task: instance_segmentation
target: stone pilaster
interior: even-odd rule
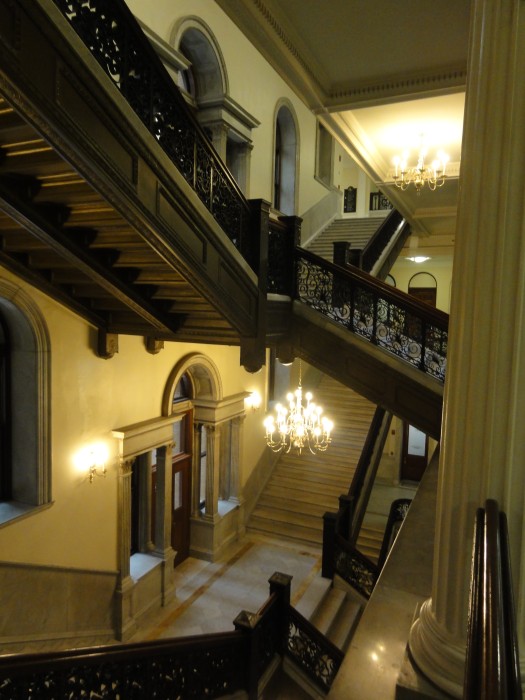
[[[155,506],[156,517],[155,522],[155,555],[163,560],[162,583],[161,595],[162,605],[166,604],[167,600],[175,591],[173,562],[176,554],[171,545],[171,509],[173,484],[171,462],[172,448],[171,444],[157,448]]]
[[[131,480],[133,459],[121,462],[118,481],[118,516],[119,520],[118,563],[119,575],[116,592],[116,629],[117,637],[121,640],[126,640],[135,632],[136,625],[133,615],[132,605],[133,581],[130,575],[131,520]]]
[[[205,513],[204,518],[215,521],[219,518],[218,508],[219,492],[220,447],[221,430],[219,425],[206,425],[207,447],[206,486]]]

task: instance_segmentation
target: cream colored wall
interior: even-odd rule
[[[452,260],[434,262],[432,259],[422,263],[415,263],[404,260],[400,260],[395,263],[390,273],[396,281],[396,287],[402,291],[407,292],[410,280],[414,275],[421,272],[433,274],[437,281],[437,296],[436,304],[437,308],[448,313],[450,308],[450,297],[452,273]]]
[[[175,364],[189,352],[207,354],[216,364],[221,377],[224,396],[255,389],[265,396],[266,372],[251,375],[239,366],[239,348],[207,345],[166,343],[165,349],[156,355],[147,353],[142,337],[119,336],[119,352],[112,359],[104,360],[95,356],[96,332],[85,321],[0,268],[0,275],[15,282],[29,293],[45,317],[49,332],[51,349],[52,445],[52,506],[0,528],[1,560],[114,571],[117,566],[117,443],[111,434],[112,430],[160,416],[162,396],[170,373]],[[262,436],[262,411],[247,414],[244,424],[244,449],[241,461],[241,487],[248,477],[250,466],[256,462],[264,448]],[[89,483],[86,470],[79,470],[77,459],[80,451],[102,442],[108,450],[107,476]]]
[[[126,0],[133,13],[169,44],[178,24],[185,17],[198,17],[204,21],[217,41],[223,56],[228,77],[230,96],[261,123],[252,131],[253,147],[251,158],[249,198],[260,198],[272,201],[272,178],[275,110],[280,100],[285,99],[291,103],[298,123],[300,152],[299,156],[300,172],[296,214],[301,215],[326,195],[326,188],[315,180],[316,119],[305,105],[301,102],[284,81],[251,44],[217,5],[209,0],[179,0],[175,3],[170,0]]]

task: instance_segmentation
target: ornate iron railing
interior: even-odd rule
[[[412,499],[401,498],[394,500],[391,504],[384,535],[382,545],[378,559],[378,566],[381,571],[389,552],[396,538],[400,528],[408,512]]]
[[[401,358],[414,367],[442,382],[445,377],[448,336],[448,315],[411,297],[357,269],[351,270],[334,265],[301,248],[295,250],[296,270],[296,298],[357,335]]]
[[[205,133],[191,113],[181,94],[126,4],[123,0],[53,0],[111,80],[190,185],[243,256],[250,261],[250,207],[240,189],[212,146]]]
[[[379,567],[339,535],[336,534],[334,544],[334,574],[335,572],[357,591],[367,599],[371,596],[379,575],[380,571]]]
[[[0,699],[7,700],[34,698],[41,700],[65,700],[69,698],[104,698],[111,700],[122,698],[196,698],[217,698],[247,687],[242,670],[248,663],[248,648],[244,632],[230,632],[224,634],[206,635],[205,640],[201,637],[170,640],[145,644],[124,645],[92,649],[4,658],[0,663]]]
[[[260,681],[276,657],[287,655],[324,691],[328,692],[342,661],[344,654],[290,605],[291,576],[277,572],[270,579],[270,596],[257,613],[241,612],[234,621],[235,631],[151,642],[28,655],[11,655],[0,657],[0,700],[26,700],[31,697],[40,700],[62,700],[92,698],[141,700],[172,698],[190,699],[217,698],[245,690],[249,700],[258,698]]]
[[[306,674],[319,688],[325,692],[329,691],[335,677],[344,657],[343,652],[332,643],[323,635],[305,618],[294,608],[290,607],[288,634],[286,653]]]

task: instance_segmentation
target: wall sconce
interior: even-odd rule
[[[262,401],[261,396],[258,391],[252,391],[245,399],[245,404],[246,408],[255,411],[259,409],[261,405]]]
[[[89,482],[92,483],[95,476],[105,477],[107,472],[105,464],[100,456],[96,456],[95,452],[90,452],[90,459],[88,467],[89,471]]]

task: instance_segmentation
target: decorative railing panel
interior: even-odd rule
[[[214,217],[236,247],[247,258],[250,247],[250,209],[246,199],[188,108],[179,91],[123,0],[53,0],[125,99]]]
[[[448,316],[443,313],[412,298],[358,270],[347,270],[324,260],[299,247],[296,251],[296,297],[302,302],[375,345],[381,347],[431,376],[443,382],[445,377],[448,336]]]
[[[380,572],[379,568],[370,560],[356,549],[339,536],[335,536],[334,563],[335,572],[339,575],[356,590],[362,595],[367,598],[371,596]]]
[[[329,691],[335,677],[344,657],[343,653],[325,637],[305,618],[291,606],[290,613],[287,648],[286,652],[293,660],[308,676],[315,684],[325,692]]]
[[[291,576],[276,571],[270,579],[270,596],[257,613],[241,612],[234,622],[236,631],[151,642],[38,654],[0,656],[0,700],[26,700],[31,697],[40,700],[65,700],[85,698],[104,698],[108,700],[131,700],[180,698],[200,700],[229,696],[243,689],[250,700],[258,698],[260,681],[273,659],[287,654],[297,663],[319,688],[328,692],[342,661],[344,654],[289,604]]]
[[[123,698],[196,698],[217,698],[246,687],[242,669],[248,661],[244,634],[240,631],[217,635],[208,635],[204,638],[190,638],[146,645],[126,645],[119,647],[65,653],[61,655],[38,655],[21,657],[20,661],[12,657],[9,664],[0,665],[0,699],[5,700],[20,700],[32,697],[42,700],[65,700],[69,698],[105,698],[112,700]]]

